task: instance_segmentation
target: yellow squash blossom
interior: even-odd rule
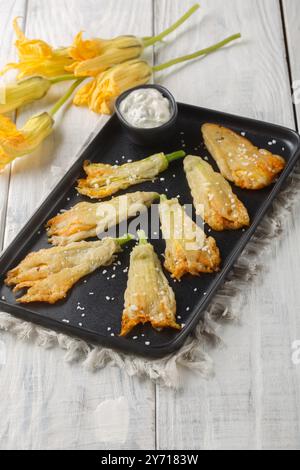
[[[17,83],[8,85],[0,90],[0,113],[6,113],[17,109],[23,106],[36,100],[40,99],[45,96],[51,86],[51,82],[47,79],[42,77],[33,77]]]
[[[152,73],[152,68],[146,61],[135,59],[115,66],[100,75],[82,87],[76,94],[73,101],[76,106],[87,106],[94,112],[102,114],[111,114],[114,101],[121,93],[133,87],[147,83],[151,77]]]
[[[181,25],[195,12],[199,9],[199,4],[194,4],[181,18],[168,28],[156,36],[147,38],[141,38],[131,35],[125,35],[106,40],[98,38],[88,40],[84,40],[81,32],[76,36],[73,45],[68,50],[70,56],[75,62],[71,65],[66,67],[67,71],[74,72],[75,75],[80,77],[85,76],[95,76],[113,66],[124,62],[131,59],[138,58],[142,53],[144,48],[151,46],[157,42],[162,41],[165,37],[173,32]]]
[[[69,53],[75,61],[71,65],[66,67],[66,71],[73,72],[75,76],[81,77],[90,76],[96,76],[117,64],[119,64],[132,59],[138,58],[141,54],[143,50],[143,44],[141,40],[134,36],[122,36],[109,40],[93,40],[83,41],[81,36],[77,36],[75,39],[75,44],[69,49]]]
[[[4,169],[5,166],[17,158],[30,153],[34,151],[41,143],[52,131],[54,122],[52,118],[48,113],[45,112],[41,114],[33,117],[29,119],[22,129],[18,130],[15,124],[11,120],[0,114],[0,170]]]
[[[16,18],[13,23],[13,25],[17,38],[16,45],[18,52],[19,62],[8,64],[1,73],[2,74],[11,69],[19,69],[18,79],[22,79],[21,78],[35,75],[39,75],[47,77],[55,77],[65,73],[65,67],[69,66],[74,60],[69,56],[67,48],[55,49],[42,40],[32,39],[28,39],[20,29]]]

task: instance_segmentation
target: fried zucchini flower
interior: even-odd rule
[[[10,163],[17,158],[33,152],[50,133],[52,132],[54,123],[52,117],[47,113],[45,112],[40,115],[34,116],[28,120],[22,129],[18,130],[15,124],[11,120],[0,114],[0,170],[4,169],[6,165]]]
[[[72,243],[65,247],[56,247],[48,249],[43,249],[37,252],[31,253],[14,269],[9,272],[4,283],[9,286],[14,286],[14,293],[23,289],[28,289],[26,294],[16,300],[20,303],[43,302],[53,304],[60,300],[65,298],[69,290],[83,277],[93,272],[101,266],[105,266],[111,264],[115,258],[115,254],[121,251],[121,245],[133,238],[130,236],[117,240],[106,238],[101,241]]]
[[[165,268],[171,273],[174,278],[179,279],[186,274],[199,275],[199,273],[212,273],[218,271],[221,263],[220,252],[213,237],[206,237],[204,232],[186,213],[184,209],[179,203],[177,198],[169,200],[164,196],[161,196],[161,201],[159,207],[162,234],[166,242],[165,261]]]
[[[144,232],[139,232],[140,243],[132,251],[130,258],[130,263],[127,288],[125,294],[125,300],[122,321],[121,336],[126,336],[137,324],[150,322],[154,328],[162,328],[169,327],[177,329],[181,329],[180,325],[176,322],[176,302],[174,293],[167,280],[163,272],[160,261],[151,244],[147,242]]]
[[[10,84],[0,89],[0,112],[1,114],[10,112],[28,104],[36,100],[43,98],[47,93],[52,83],[47,78],[39,77],[33,77],[28,79],[18,82],[14,84]]]
[[[185,152],[179,151],[169,155],[162,153],[156,154],[142,160],[131,163],[127,163],[121,166],[98,163],[85,162],[84,169],[88,178],[79,180],[77,189],[80,194],[93,198],[103,198],[111,195],[119,191],[149,180],[153,180],[158,174],[166,170],[171,162],[177,159],[185,157]]]
[[[78,106],[88,106],[90,110],[100,114],[111,114],[115,99],[122,93],[127,90],[136,86],[144,84],[148,82],[152,75],[152,68],[146,61],[138,59],[126,62],[126,63],[117,65],[111,68],[83,86],[76,94],[74,98],[73,103]]]
[[[220,173],[215,172],[209,163],[205,162],[202,158],[188,155],[184,161],[184,167],[188,183],[190,187],[197,215],[202,217],[205,222],[209,224],[212,229],[218,231],[239,229],[250,225],[250,221],[247,210],[243,204],[232,191],[231,186]]]
[[[272,154],[270,151],[256,147],[247,139],[231,130],[215,124],[204,124],[202,129],[205,145],[215,160],[221,172],[225,178],[242,188],[256,190],[261,189],[272,184],[278,175],[285,167],[285,160],[280,156]]]
[[[83,240],[89,238],[98,236],[105,231],[114,226],[145,211],[159,195],[154,192],[136,192],[113,198],[109,201],[98,203],[91,203],[83,202],[76,205],[71,209],[53,218],[47,223],[49,240],[53,245],[66,245],[72,242]]]
[[[19,71],[18,75],[18,79],[25,77],[40,75],[46,77],[54,77],[65,74],[65,68],[73,62],[73,59],[69,56],[67,48],[55,49],[42,40],[34,39],[28,39],[20,29],[16,18],[13,23],[13,25],[17,38],[15,45],[17,46],[19,62],[8,64],[1,73],[2,74],[11,69],[16,69]]]

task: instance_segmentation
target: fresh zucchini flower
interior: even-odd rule
[[[143,50],[143,45],[141,40],[134,36],[121,36],[108,41],[99,40],[98,44],[99,50],[98,55],[89,59],[76,61],[65,69],[69,72],[73,72],[75,76],[79,77],[96,76],[115,65],[140,57]],[[73,54],[73,56],[77,56],[77,51]],[[91,50],[88,46],[88,54]],[[70,52],[72,54],[72,48],[71,47]],[[93,45],[96,46],[95,40]],[[79,51],[83,49],[79,47]],[[84,48],[84,54],[86,51]]]
[[[17,37],[16,46],[18,51],[19,63],[9,63],[0,74],[2,74],[11,69],[19,69],[18,80],[24,77],[40,75],[46,77],[54,77],[65,74],[65,68],[73,62],[73,59],[69,56],[67,48],[55,49],[53,48],[44,41],[36,39],[28,39],[20,29],[16,18],[13,23],[13,26]]]
[[[212,237],[206,237],[204,232],[186,213],[184,209],[179,203],[177,198],[169,200],[164,196],[161,196],[161,201],[159,207],[162,234],[166,242],[165,261],[165,268],[171,273],[173,277],[179,280],[182,276],[188,273],[195,275],[202,273],[212,273],[219,270],[220,262],[220,253],[215,241]]]
[[[152,69],[146,61],[137,59],[138,60],[133,60],[114,66],[91,81],[83,86],[76,94],[73,101],[76,106],[87,106],[93,111],[100,114],[111,114],[112,112],[114,101],[123,92],[133,87],[147,83],[151,77],[152,73]]]
[[[8,85],[4,87],[0,90],[0,113],[6,113],[17,109],[36,100],[43,98],[47,93],[51,86],[51,82],[47,78],[39,77],[34,77],[12,84]]]
[[[147,62],[141,59],[134,59],[114,66],[105,72],[101,73],[95,78],[81,88],[76,94],[73,103],[78,106],[87,106],[93,111],[100,114],[112,114],[113,106],[115,100],[122,92],[139,85],[146,84],[150,79],[153,72],[157,72],[187,61],[193,60],[204,55],[210,54],[214,52],[235,40],[240,38],[241,34],[236,34],[212,46],[178,58],[173,59],[165,63],[151,67]],[[90,69],[89,74],[92,74]]]
[[[97,76],[111,67],[132,59],[140,57],[144,49],[162,40],[174,31],[186,21],[192,14],[198,10],[200,4],[197,4],[192,7],[176,22],[164,31],[156,36],[147,38],[141,38],[131,35],[126,35],[107,40],[98,38],[87,40],[83,40],[81,31],[76,37],[73,44],[68,50],[70,57],[75,60],[71,65],[66,67],[66,70],[72,72],[77,76]]]
[[[151,244],[147,242],[144,232],[140,231],[139,234],[140,242],[132,251],[130,258],[130,263],[127,288],[125,294],[125,298],[122,322],[121,336],[126,336],[137,324],[150,322],[154,328],[162,328],[169,327],[177,329],[182,328],[176,321],[176,302],[174,293],[167,280],[163,272],[160,261]]]
[[[37,149],[38,147],[53,130],[54,123],[53,116],[68,99],[81,81],[82,80],[77,80],[69,89],[65,95],[57,102],[49,113],[45,112],[30,118],[23,127],[22,129],[18,130],[15,124],[8,118],[0,114],[0,170],[4,170],[5,166],[15,160],[15,159],[30,153]]]
[[[48,113],[45,112],[39,115],[31,117],[27,122],[22,129],[18,130],[14,123],[4,116],[0,115],[0,171],[9,163],[17,158],[33,152],[52,131],[54,122],[52,118]]]
[[[77,188],[78,192],[91,198],[103,198],[132,186],[149,180],[153,180],[158,174],[164,171],[168,168],[170,162],[185,156],[185,152],[179,151],[169,155],[162,153],[156,154],[142,160],[122,165],[121,166],[98,163],[85,162],[84,169],[88,178],[79,180]]]

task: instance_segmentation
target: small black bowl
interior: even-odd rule
[[[175,126],[178,115],[178,108],[175,99],[171,93],[163,86],[153,84],[155,85],[143,85],[132,88],[122,93],[117,99],[115,105],[115,111],[122,125],[126,130],[130,139],[136,144],[139,145],[155,146],[168,140],[171,139],[175,131]],[[152,88],[158,90],[163,96],[169,100],[171,112],[171,117],[169,121],[158,127],[152,128],[138,128],[130,124],[123,116],[120,111],[120,105],[123,99],[127,97],[132,92],[138,89],[144,89],[146,88]]]

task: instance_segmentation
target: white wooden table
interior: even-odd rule
[[[1,334],[0,339],[6,350],[6,363],[0,366],[0,449],[296,449],[300,450],[300,367],[292,363],[292,342],[300,338],[300,294],[299,289],[300,267],[300,201],[286,221],[284,238],[280,241],[274,240],[266,268],[248,287],[245,297],[242,326],[226,326],[222,335],[228,347],[213,351],[216,368],[216,378],[207,382],[190,373],[186,375],[184,391],[176,392],[127,376],[117,368],[107,368],[93,375],[80,366],[64,364],[61,350],[45,350],[17,340],[8,334]],[[241,30],[244,42],[207,58],[155,76],[156,81],[168,87],[179,100],[273,122],[295,128],[300,117],[300,107],[293,107],[291,96],[291,81],[300,80],[300,56],[298,52],[300,37],[300,1],[294,0],[201,0],[202,11],[173,36],[178,41],[154,48],[153,58],[155,64],[209,44]],[[126,33],[148,36],[160,31],[180,16],[183,11],[193,4],[193,0],[6,0],[0,0],[0,58],[1,66],[14,57],[12,19],[21,15],[27,36],[41,38],[55,45],[68,45],[78,30],[86,30],[88,35],[106,37]],[[85,110],[72,108],[64,115],[60,114],[58,128],[38,152],[17,162],[0,177],[0,245],[6,247],[72,162],[78,150],[95,125],[107,120]],[[128,433],[119,419],[104,419],[97,409],[106,399],[119,399],[129,419]],[[19,125],[32,112],[32,106],[16,117]],[[47,105],[56,98],[52,94],[43,104]]]

